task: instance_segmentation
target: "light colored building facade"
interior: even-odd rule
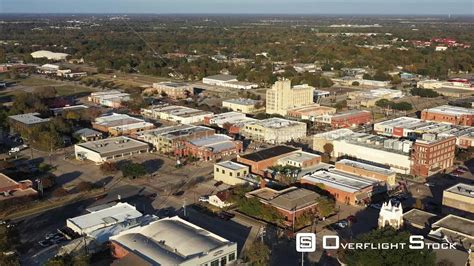
[[[317,122],[329,124],[334,128],[343,128],[356,127],[360,125],[365,125],[370,124],[372,120],[372,116],[371,112],[363,110],[351,110],[345,112],[320,116],[315,119],[316,123]]]
[[[111,136],[132,135],[137,133],[155,128],[154,124],[147,122],[142,119],[137,118],[124,114],[111,113],[112,114],[96,118],[94,122],[92,122],[92,128],[102,132],[107,133]]]
[[[187,107],[172,105],[164,105],[162,106],[152,106],[148,108],[141,109],[141,114],[145,117],[156,119],[160,119],[184,124],[189,124],[202,123],[206,117],[214,114],[212,112],[204,111]]]
[[[153,83],[152,88],[147,89],[143,92],[146,93],[153,93],[165,95],[170,98],[175,100],[188,98],[189,96],[193,94],[193,87],[190,85],[186,83],[182,82],[170,82],[166,81],[166,82]]]
[[[120,108],[124,106],[124,103],[130,100],[130,94],[126,93],[123,93],[117,90],[109,90],[111,91],[107,91],[95,92],[91,93],[89,97],[88,96],[88,101],[104,106],[112,108]]]
[[[249,179],[248,177],[250,173],[249,166],[230,161],[225,161],[214,164],[214,180],[218,181],[222,181],[224,183],[232,186],[242,184],[249,183]]]
[[[390,186],[396,186],[396,173],[388,169],[360,162],[347,159],[343,159],[336,162],[335,165],[336,169],[345,172],[353,174],[358,176],[371,178],[379,180],[386,182]]]
[[[149,144],[123,136],[117,137],[82,143],[75,145],[75,155],[76,159],[81,160],[87,159],[99,164],[103,163],[107,161],[117,160],[138,154],[145,153],[149,151]]]
[[[214,135],[215,133],[214,129],[206,127],[201,126],[187,125],[183,124],[179,124],[179,125],[164,127],[142,132],[136,135],[137,139],[151,144],[158,152],[166,154],[167,153],[174,153],[176,149],[183,148],[186,142],[197,139]]]
[[[262,101],[243,98],[236,98],[238,99],[234,99],[224,100],[222,103],[222,107],[228,108],[229,109],[233,111],[240,112],[246,114],[253,114],[264,111],[265,109],[264,105],[259,106],[262,102]]]
[[[313,99],[314,87],[308,86],[307,84],[295,86],[291,87],[291,80],[280,80],[275,82],[271,89],[266,90],[266,114],[278,114],[284,116],[286,115],[288,110],[299,107],[311,105],[313,103]]]
[[[287,111],[287,116],[289,117],[306,120],[315,121],[318,117],[323,116],[327,116],[332,115],[336,113],[336,108],[324,106],[320,106],[319,104],[312,104],[314,105],[305,106],[292,109],[291,109]]]
[[[221,74],[210,76],[203,78],[202,82],[205,84],[231,88],[244,90],[256,88],[258,87],[258,85],[254,83],[239,81],[237,80],[237,76]]]
[[[443,191],[443,196],[442,203],[443,207],[442,209],[444,214],[453,214],[462,216],[474,219],[474,185],[459,183]]]
[[[247,123],[240,131],[243,136],[247,138],[251,139],[255,141],[259,141],[268,143],[273,144],[285,143],[291,141],[295,141],[306,137],[306,130],[307,126],[306,123],[288,120],[280,118],[268,118],[270,119],[261,120]]]

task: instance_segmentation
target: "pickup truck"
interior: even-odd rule
[[[26,144],[21,145],[16,147],[14,147],[9,150],[9,154],[17,153],[18,152],[28,148],[28,145]]]

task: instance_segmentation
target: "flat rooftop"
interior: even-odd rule
[[[371,115],[371,112],[364,110],[349,110],[344,112],[338,113],[331,115],[334,118],[338,118],[351,116],[363,114],[367,114]]]
[[[256,124],[266,128],[273,128],[277,129],[280,128],[284,128],[299,125],[306,125],[305,123],[296,121],[279,118],[273,117],[275,118],[269,118],[267,119],[254,121],[249,123],[250,124]]]
[[[470,108],[466,108],[454,106],[447,105],[444,105],[440,106],[423,110],[428,112],[435,113],[450,115],[474,115],[474,109]]]
[[[214,129],[202,126],[198,126],[182,124],[177,125],[165,127],[140,132],[136,135],[143,136],[147,135],[152,136],[161,136],[168,139],[172,139],[189,136],[201,132],[210,131],[214,132]]]
[[[223,102],[248,106],[253,106],[260,101],[247,98],[235,98],[237,99],[232,99],[224,100]]]
[[[292,161],[300,163],[319,157],[322,157],[319,155],[307,152],[299,151],[298,151],[291,154],[280,159],[281,160]]]
[[[217,74],[219,75],[214,75],[205,77],[205,79],[209,79],[222,81],[226,82],[231,81],[237,79],[237,76],[231,75],[221,74]]]
[[[119,244],[131,252],[150,261],[151,260],[158,265],[178,265],[196,257],[204,256],[217,249],[236,244],[176,216],[169,218],[164,218],[144,226],[139,226],[122,232],[117,235],[110,238],[113,241]]]
[[[411,224],[420,227],[429,227],[436,219],[437,215],[421,210],[417,209],[416,209],[412,209],[409,211],[404,213],[403,215],[403,219],[407,221]]]
[[[21,114],[9,116],[9,118],[18,122],[28,125],[32,125],[47,122],[51,120],[48,118],[45,119],[38,116],[41,114],[37,113],[28,113],[26,114]]]
[[[319,183],[323,184],[326,186],[337,188],[337,189],[351,193],[357,192],[364,189],[377,184],[381,182],[378,180],[360,177],[355,175],[336,170],[331,170],[327,171],[325,170],[320,170],[308,175],[302,177],[301,180],[303,180],[314,184]]]
[[[432,227],[435,228],[439,227],[470,236],[472,238],[474,238],[474,220],[467,219],[462,217],[450,214],[445,217],[434,223]]]
[[[103,226],[111,225],[132,219],[135,219],[142,216],[142,213],[136,210],[136,208],[126,203],[117,203],[116,205],[111,207],[92,212],[84,215],[68,219],[68,220],[83,230],[89,228],[94,227],[100,225],[105,225]]]
[[[293,152],[298,150],[298,149],[286,146],[285,146],[279,145],[281,146],[277,146],[262,150],[253,153],[242,155],[240,157],[248,160],[257,162],[269,159],[274,157],[279,156]]]
[[[373,172],[378,173],[385,175],[390,175],[395,174],[395,172],[391,170],[384,168],[364,163],[347,159],[343,159],[336,162],[336,167],[338,163],[339,164],[340,164],[348,166]]]
[[[168,87],[176,89],[188,89],[189,85],[188,83],[180,82],[176,82],[164,81],[166,82],[153,83],[153,86],[157,86]]]
[[[234,170],[247,169],[248,167],[248,166],[240,164],[235,162],[229,161],[223,161],[225,162],[221,162],[214,164],[217,166],[219,166],[227,169]]]
[[[76,145],[98,153],[103,157],[113,155],[120,153],[125,152],[135,151],[149,148],[148,144],[140,141],[123,136],[117,137],[88,142],[77,144]]]
[[[234,149],[236,146],[232,138],[226,135],[221,134],[218,134],[211,136],[193,140],[189,141],[191,144],[200,147],[206,148],[210,150],[215,153],[217,153],[225,150]]]
[[[465,184],[463,183],[459,183],[445,190],[445,191],[461,195],[467,197],[471,198],[473,199],[472,204],[474,204],[474,185]]]
[[[183,118],[197,116],[209,115],[213,115],[213,113],[212,112],[204,111],[197,109],[181,106],[172,105],[170,106],[156,107],[152,107],[152,111],[154,112],[158,112],[167,114],[172,116],[183,117]]]
[[[293,112],[308,113],[324,111],[336,111],[336,108],[324,106],[322,106],[318,104],[315,104],[311,105],[290,109],[289,111]]]

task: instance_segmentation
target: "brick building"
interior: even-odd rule
[[[320,170],[305,176],[300,179],[300,183],[313,186],[317,186],[329,192],[334,197],[336,201],[347,204],[355,205],[359,204],[368,203],[371,201],[373,196],[386,191],[386,186],[385,182],[375,179],[355,175],[337,170]]]
[[[197,158],[201,160],[207,161],[219,159],[229,156],[233,155],[237,155],[243,151],[243,143],[240,141],[235,141],[230,137],[225,135],[219,134],[210,136],[185,142],[182,146],[176,148],[174,152],[176,156],[183,157],[185,156]]]
[[[334,128],[346,128],[360,126],[358,125],[370,124],[372,120],[372,116],[371,112],[363,110],[350,110],[350,111],[334,114],[324,115],[316,118],[316,122],[324,123],[329,124]]]
[[[452,137],[436,139],[429,139],[429,135],[425,134],[423,139],[419,140],[416,140],[412,148],[411,157],[412,166],[411,167],[411,175],[426,177],[446,169],[452,166],[454,162],[455,156],[456,138]]]
[[[270,167],[276,164],[278,160],[291,154],[298,150],[298,149],[286,146],[276,146],[270,148],[258,151],[253,153],[242,155],[237,158],[237,162],[244,164],[249,166],[252,173],[263,176],[265,175],[265,171]]]
[[[290,187],[279,191],[265,187],[250,192],[245,195],[248,198],[256,197],[262,204],[275,208],[284,217],[285,221],[284,223],[288,226],[293,226],[293,222],[306,213],[317,213],[317,201],[320,197],[320,195],[310,190],[302,188]]]
[[[454,106],[444,105],[437,107],[423,110],[421,114],[421,119],[431,121],[443,122],[456,125],[473,126],[474,124],[474,109],[470,108],[466,108]]]
[[[153,83],[152,88],[147,89],[143,92],[146,93],[150,93],[163,94],[172,99],[184,99],[190,97],[193,93],[193,87],[190,85],[186,83],[182,82],[171,82],[167,81],[165,82]]]
[[[396,185],[396,173],[389,169],[376,166],[360,162],[347,159],[343,159],[335,162],[335,168],[338,170],[349,173],[359,176],[363,177],[367,177],[383,181],[387,183],[388,185],[392,186]]]
[[[32,188],[32,181],[28,180],[25,180],[17,182],[12,179],[4,174],[0,173],[0,201],[6,200],[14,198],[25,197],[34,197],[38,194],[36,190]]]
[[[111,113],[113,114],[96,118],[92,124],[92,128],[102,132],[107,133],[112,136],[130,135],[147,130],[155,128],[154,124],[147,122],[142,119],[137,118],[124,114]]]
[[[202,126],[195,126],[191,125],[179,124],[179,125],[164,127],[142,132],[136,134],[136,138],[143,141],[147,142],[153,145],[156,150],[161,153],[173,153],[177,149],[184,146],[186,142],[191,140],[198,139],[211,136],[215,134],[215,130],[214,129]]]

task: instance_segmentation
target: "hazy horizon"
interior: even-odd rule
[[[449,15],[474,15],[474,1],[466,0],[403,0],[393,1],[367,0],[335,0],[331,1],[325,0],[242,0],[238,1],[226,0],[173,0],[85,0],[81,1],[73,0],[1,0],[0,5],[0,13],[35,14],[164,14],[216,14],[283,15]]]

